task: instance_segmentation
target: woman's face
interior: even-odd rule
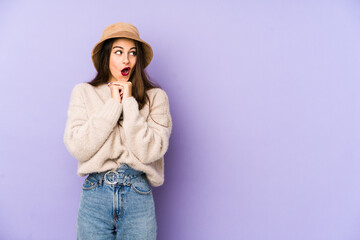
[[[116,81],[128,81],[130,77],[133,72],[136,62],[137,55],[137,51],[134,40],[124,38],[120,38],[115,40],[112,46],[111,51],[109,65],[110,72],[111,74],[109,82]]]

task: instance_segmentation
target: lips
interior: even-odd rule
[[[121,70],[121,74],[124,76],[127,76],[130,72],[130,67],[126,67]]]

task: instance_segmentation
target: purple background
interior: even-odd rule
[[[67,151],[63,143],[63,134],[71,89],[76,83],[89,81],[95,74],[90,57],[91,51],[106,26],[118,21],[131,22],[139,28],[142,38],[152,45],[155,55],[148,71],[153,80],[161,85],[169,96],[174,125],[170,148],[166,156],[165,185],[154,190],[160,239],[182,240],[187,239],[300,240],[360,240],[360,64],[360,1],[251,1],[94,1],[8,1],[0,1],[0,75],[1,81],[0,110],[0,239],[75,239],[75,226],[82,181],[76,174],[77,162]]]

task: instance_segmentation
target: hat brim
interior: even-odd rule
[[[122,31],[111,34],[97,43],[94,47],[92,51],[92,55],[91,55],[94,66],[97,71],[99,70],[99,53],[102,48],[104,41],[114,38],[126,38],[130,39],[135,40],[142,43],[143,48],[145,57],[145,68],[149,65],[153,57],[153,52],[151,46],[136,35],[130,32],[125,31]]]

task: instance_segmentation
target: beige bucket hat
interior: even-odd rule
[[[92,60],[95,68],[98,72],[99,60],[99,51],[100,51],[105,40],[113,38],[127,38],[135,40],[141,42],[144,50],[145,60],[145,67],[147,67],[150,63],[153,57],[153,52],[151,46],[140,38],[138,29],[134,26],[133,25],[128,23],[119,22],[114,24],[113,24],[106,27],[102,35],[100,40],[95,46],[92,51]]]

